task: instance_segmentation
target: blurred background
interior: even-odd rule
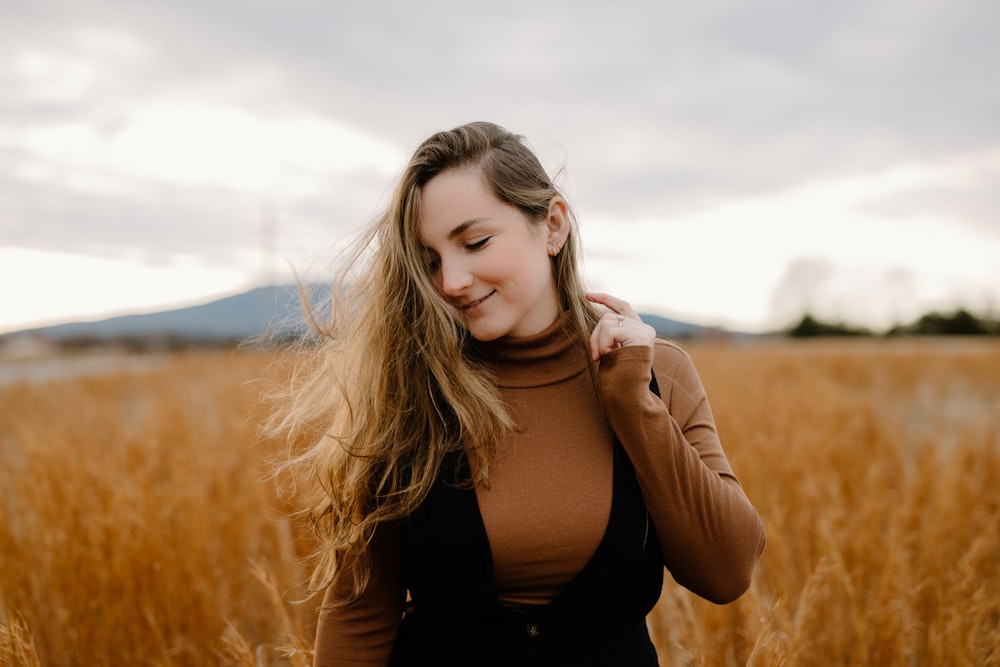
[[[579,216],[592,287],[629,299],[643,312],[739,331],[764,332],[791,326],[809,312],[820,320],[883,331],[933,311],[965,310],[992,319],[1000,310],[1000,45],[1000,5],[982,0],[883,2],[607,2],[581,1],[484,3],[432,0],[419,3],[226,0],[35,2],[5,4],[0,32],[0,331],[191,305],[302,277],[323,282],[338,248],[377,213],[413,148],[430,133],[472,120],[493,120],[525,136],[561,184]]]
[[[649,622],[664,664],[998,664],[1000,599],[1000,336],[794,341],[756,334],[1000,333],[1000,4],[991,0],[524,1],[232,0],[0,0],[0,539],[0,665],[308,665],[317,602],[302,604],[313,535],[290,486],[282,496],[265,472],[294,444],[259,437],[268,388],[285,380],[273,349],[249,344],[267,325],[297,312],[294,276],[321,286],[339,249],[380,210],[411,152],[428,134],[473,120],[492,120],[524,135],[564,190],[579,217],[591,286],[629,300],[665,335],[684,338],[705,385],[729,459],[765,521],[769,541],[751,589],[736,605],[720,607],[689,594],[669,580]]]

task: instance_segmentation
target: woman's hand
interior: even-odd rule
[[[607,307],[611,312],[605,313],[598,322],[590,336],[589,345],[592,360],[596,361],[611,350],[628,346],[653,346],[656,333],[652,327],[644,323],[628,302],[603,293],[587,293],[587,300]]]

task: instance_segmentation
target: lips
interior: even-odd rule
[[[459,305],[463,313],[468,313],[476,308],[484,302],[496,292],[494,291],[482,298]]]

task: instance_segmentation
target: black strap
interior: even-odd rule
[[[651,380],[649,386],[650,391],[656,395],[656,396],[661,397],[661,396],[655,374],[651,368]]]

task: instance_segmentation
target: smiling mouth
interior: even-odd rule
[[[494,294],[496,292],[491,292],[491,293],[481,298],[471,302],[461,305],[460,308],[463,313],[467,313],[475,309]]]

